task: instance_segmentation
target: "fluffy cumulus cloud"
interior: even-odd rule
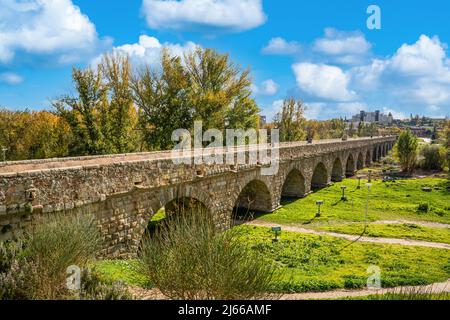
[[[254,85],[252,85],[252,90],[255,94],[260,95],[271,96],[276,95],[279,89],[279,86],[274,80],[270,79],[267,80],[262,82],[260,86]]]
[[[19,75],[15,73],[9,72],[2,72],[4,73],[0,73],[0,83],[5,83],[11,85],[17,85],[23,82],[24,79]]]
[[[295,41],[290,41],[290,42],[280,37],[275,37],[277,38],[272,38],[267,45],[267,46],[262,49],[263,54],[282,55],[295,55],[301,52],[301,47],[299,43]]]
[[[42,55],[57,55],[59,62],[72,62],[77,60],[81,54],[91,53],[98,46],[100,41],[94,25],[87,16],[80,11],[79,7],[74,5],[71,0],[0,0],[0,63],[6,64],[12,62],[19,53]]]
[[[304,99],[313,103],[315,107],[313,115],[319,114],[322,118],[328,116],[349,116],[356,113],[360,110],[382,110],[386,113],[390,112],[397,118],[403,118],[411,113],[423,113],[428,115],[441,116],[448,115],[450,102],[450,59],[447,53],[447,45],[436,36],[421,35],[415,43],[403,44],[392,55],[384,57],[371,57],[371,44],[367,42],[362,34],[355,32],[344,32],[328,29],[325,33],[325,37],[316,40],[313,45],[315,55],[307,58],[302,57],[292,66],[297,83],[296,94]],[[352,63],[343,63],[342,57],[351,57],[344,61]]]
[[[183,57],[185,53],[192,52],[199,46],[192,42],[186,42],[185,44],[161,43],[157,38],[146,35],[141,35],[139,39],[138,43],[130,44],[114,47],[111,52],[129,56],[132,63],[136,66],[142,65],[144,64],[156,67],[160,65],[162,49],[165,48],[169,51],[172,56],[178,56]],[[101,60],[101,56],[99,56],[93,60],[92,64],[97,65]]]
[[[161,0],[143,0],[142,11],[146,18],[148,26],[155,29],[198,30],[206,27],[235,32],[251,29],[264,24],[267,18],[263,10],[262,0]]]
[[[306,63],[293,64],[293,70],[295,74],[298,87],[303,91],[309,95],[328,100],[339,101],[349,101],[353,100],[357,97],[354,92],[348,89],[349,82],[349,78],[347,74],[342,71],[339,67],[322,64]]]
[[[346,64],[357,64],[364,60],[369,53],[372,46],[365,38],[364,34],[360,32],[344,32],[331,28],[325,29],[325,37],[316,40],[313,45],[313,50],[335,60],[337,63]]]

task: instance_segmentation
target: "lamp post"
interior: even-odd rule
[[[361,189],[361,181],[363,178],[363,176],[359,175],[357,176],[358,182],[357,190],[358,188],[358,190]]]
[[[321,215],[321,207],[324,203],[323,199],[316,202],[316,203],[318,207],[318,211],[316,215],[316,217],[320,217]]]
[[[273,227],[272,229],[272,233],[273,233],[275,237],[272,241],[275,242],[279,242],[279,238],[278,238],[281,233],[282,230],[281,227]]]
[[[348,188],[345,186],[341,186],[342,191],[342,195],[341,199],[342,201],[346,201],[347,199],[346,195],[345,194],[345,190]]]

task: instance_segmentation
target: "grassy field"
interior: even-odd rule
[[[382,237],[389,238],[410,239],[450,244],[450,228],[431,228],[409,223],[401,223],[399,224],[370,224],[365,231],[364,235],[370,237]],[[318,227],[317,229],[325,231],[355,235],[357,234],[361,234],[364,230],[365,225],[361,223],[353,223],[351,224],[331,225]]]
[[[374,265],[381,268],[383,287],[390,287],[408,285],[423,285],[447,280],[450,276],[450,250],[393,245],[362,243],[355,243],[349,246],[350,242],[332,237],[283,232],[279,243],[272,243],[273,234],[266,228],[247,226],[240,226],[243,230],[243,239],[264,257],[276,265],[278,278],[274,286],[277,291],[286,292],[296,292],[323,291],[340,288],[362,288],[366,286],[368,276],[367,271],[368,267]]]
[[[366,243],[355,243],[348,247],[349,241],[330,237],[283,232],[278,243],[272,243],[273,236],[268,228],[248,226],[240,226],[242,233],[242,240],[269,262],[274,264],[277,276],[273,286],[274,291],[286,293],[293,293],[315,291],[325,291],[341,288],[362,288],[366,286],[368,276],[367,271],[368,267],[374,265],[381,268],[383,287],[390,287],[406,285],[423,285],[447,280],[450,276],[450,250],[416,247],[407,247],[396,245],[382,245]],[[94,267],[112,281],[122,280],[132,285],[143,287],[150,287],[137,270],[137,263],[134,259],[128,261],[101,261]]]
[[[370,265],[381,268],[382,287],[422,285],[445,281],[450,278],[450,250],[421,247],[366,243],[351,243],[347,240],[326,236],[283,232],[279,243],[272,243],[273,236],[268,228],[243,225],[238,227],[242,232],[242,240],[276,268],[276,281],[272,284],[275,292],[294,293],[329,290],[343,288],[353,289],[366,287],[367,281],[367,270]],[[450,243],[450,229],[431,225],[421,225],[419,221],[426,222],[450,223],[449,181],[445,179],[426,178],[391,182],[373,181],[370,197],[368,217],[369,226],[365,236],[413,239],[435,242]],[[360,234],[364,228],[364,212],[367,195],[367,188],[357,189],[357,180],[349,179],[313,194],[304,199],[284,203],[284,207],[272,214],[260,215],[258,219],[270,222],[341,233]],[[151,287],[137,270],[138,262],[134,260],[127,261],[100,261],[94,267],[112,281],[122,280],[132,285],[143,287]],[[325,200],[321,217],[315,218],[317,200]],[[341,185],[347,186],[347,201],[341,201]],[[373,223],[377,221],[406,221],[411,221],[407,223]],[[155,218],[156,222],[164,217],[162,212]],[[369,299],[382,299],[390,297],[374,296]],[[422,191],[423,186],[431,188],[431,192]]]
[[[363,229],[362,225],[352,225],[351,223],[363,223],[365,219],[365,210],[368,191],[363,182],[361,189],[357,189],[358,181],[353,179],[347,179],[328,188],[320,190],[305,198],[294,201],[284,201],[283,208],[271,214],[259,215],[258,219],[269,222],[292,225],[300,225],[305,228],[319,229],[354,234],[359,234]],[[448,190],[450,183],[447,179],[429,178],[422,179],[400,180],[392,182],[372,181],[367,222],[401,220],[411,221],[413,225],[415,221],[450,223],[450,194]],[[425,228],[415,229],[401,224],[369,226],[373,236],[395,237],[444,242],[448,243],[450,236],[449,229]],[[316,200],[324,200],[321,217],[314,217],[317,211]],[[341,201],[341,186],[347,186],[346,194],[348,201]],[[425,187],[431,188],[431,192],[421,191]]]

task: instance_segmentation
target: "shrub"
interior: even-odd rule
[[[148,281],[161,290],[164,295],[172,299],[182,299],[191,300],[202,299],[211,300],[218,299],[222,300],[251,299],[266,297],[274,276],[273,267],[239,240],[241,236],[236,228],[222,233],[209,215],[199,211],[188,215],[182,214],[172,218],[158,230],[155,236],[144,239],[141,250],[140,261],[140,269],[148,277]]]
[[[397,144],[395,148],[395,154],[404,172],[412,173],[414,169],[416,164],[418,143],[418,139],[408,130],[401,133]]]
[[[78,298],[82,300],[132,300],[133,297],[128,291],[125,284],[121,282],[112,282],[105,280],[102,276],[102,274],[95,270],[92,271],[86,270],[82,273],[81,284],[81,288],[78,294]]]
[[[422,169],[431,170],[441,170],[443,166],[444,162],[443,153],[440,146],[436,145],[426,145],[421,149],[420,154],[422,158],[420,162],[420,166]]]
[[[76,265],[81,268],[94,258],[100,247],[100,236],[92,217],[84,216],[76,216],[72,217],[57,215],[40,219],[31,229],[16,242],[2,245],[0,261],[1,261],[0,292],[2,299],[62,299],[70,295],[66,286],[67,268],[72,265]]]
[[[430,209],[430,207],[428,203],[420,203],[417,208],[417,211],[420,212],[424,213],[428,213]]]

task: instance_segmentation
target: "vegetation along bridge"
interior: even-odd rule
[[[225,164],[203,165],[175,164],[170,151],[135,154],[9,162],[0,164],[0,240],[9,239],[32,223],[33,219],[40,216],[57,212],[94,214],[105,240],[104,255],[110,257],[127,257],[136,254],[143,235],[152,216],[162,208],[169,209],[173,203],[186,200],[200,204],[224,226],[230,226],[234,209],[243,207],[253,211],[272,212],[278,208],[282,197],[305,197],[312,189],[326,186],[333,181],[339,181],[377,160],[393,148],[396,137],[375,137],[347,140],[324,140],[308,144],[304,142],[281,144],[279,148],[279,169],[275,175],[262,175],[260,164],[229,165]]]

